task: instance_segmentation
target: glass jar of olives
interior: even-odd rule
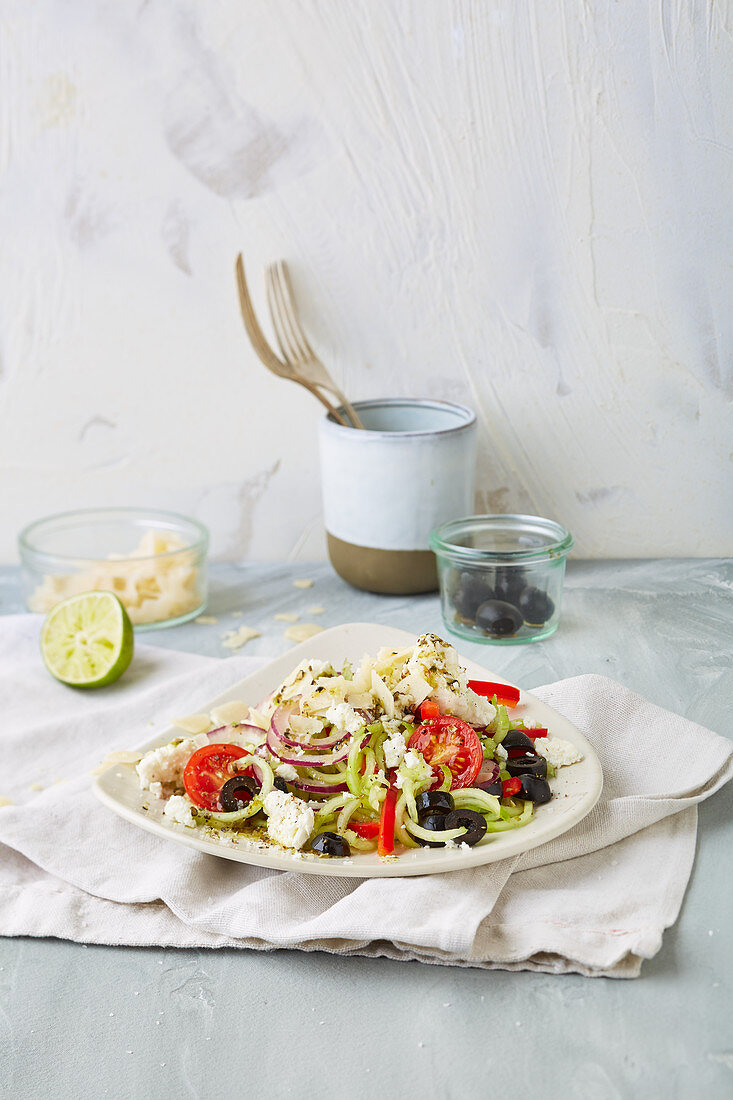
[[[432,533],[430,546],[437,556],[443,619],[449,631],[469,640],[494,644],[519,644],[546,638],[558,627],[566,558],[573,545],[572,535],[561,525],[551,520],[529,515],[484,515],[464,518],[443,524]]]

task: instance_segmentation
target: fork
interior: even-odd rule
[[[328,370],[313,350],[302,328],[295,305],[290,279],[285,261],[280,260],[267,267],[265,276],[268,303],[277,340],[284,360],[303,379],[331,394],[345,411],[355,428],[363,429],[364,425],[350,402],[336,384]]]
[[[240,307],[246,331],[255,352],[266,367],[277,376],[298,382],[316,396],[338,422],[348,428],[348,423],[336,407],[317,389],[316,384],[297,372],[294,368],[287,363],[282,362],[269,345],[256,318],[245,277],[242,254],[239,252],[235,265]]]

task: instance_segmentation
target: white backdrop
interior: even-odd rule
[[[535,511],[562,520],[577,535],[576,553],[587,556],[725,554],[733,549],[733,341],[731,333],[731,5],[721,1],[571,0],[348,0],[0,0],[0,560],[14,560],[17,528],[50,511],[105,503],[158,505],[188,512],[210,524],[218,557],[311,558],[324,555],[316,454],[317,404],[308,393],[268,375],[245,343],[234,291],[233,260],[241,247],[262,310],[261,266],[279,256],[288,259],[312,339],[353,397],[430,394],[474,405],[481,421],[480,509]]]

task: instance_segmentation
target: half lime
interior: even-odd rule
[[[53,607],[47,615],[42,628],[40,642],[43,659],[50,673],[62,683],[81,688],[97,688],[113,683],[126,671],[132,659],[134,647],[133,629],[126,610],[118,598],[110,592],[100,591],[79,594],[65,599]]]

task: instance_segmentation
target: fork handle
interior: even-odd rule
[[[297,381],[312,393],[324,406],[338,423],[345,427],[351,427],[339,411],[337,407],[331,404],[327,398],[320,392],[315,384],[309,382],[304,379],[292,379]]]

